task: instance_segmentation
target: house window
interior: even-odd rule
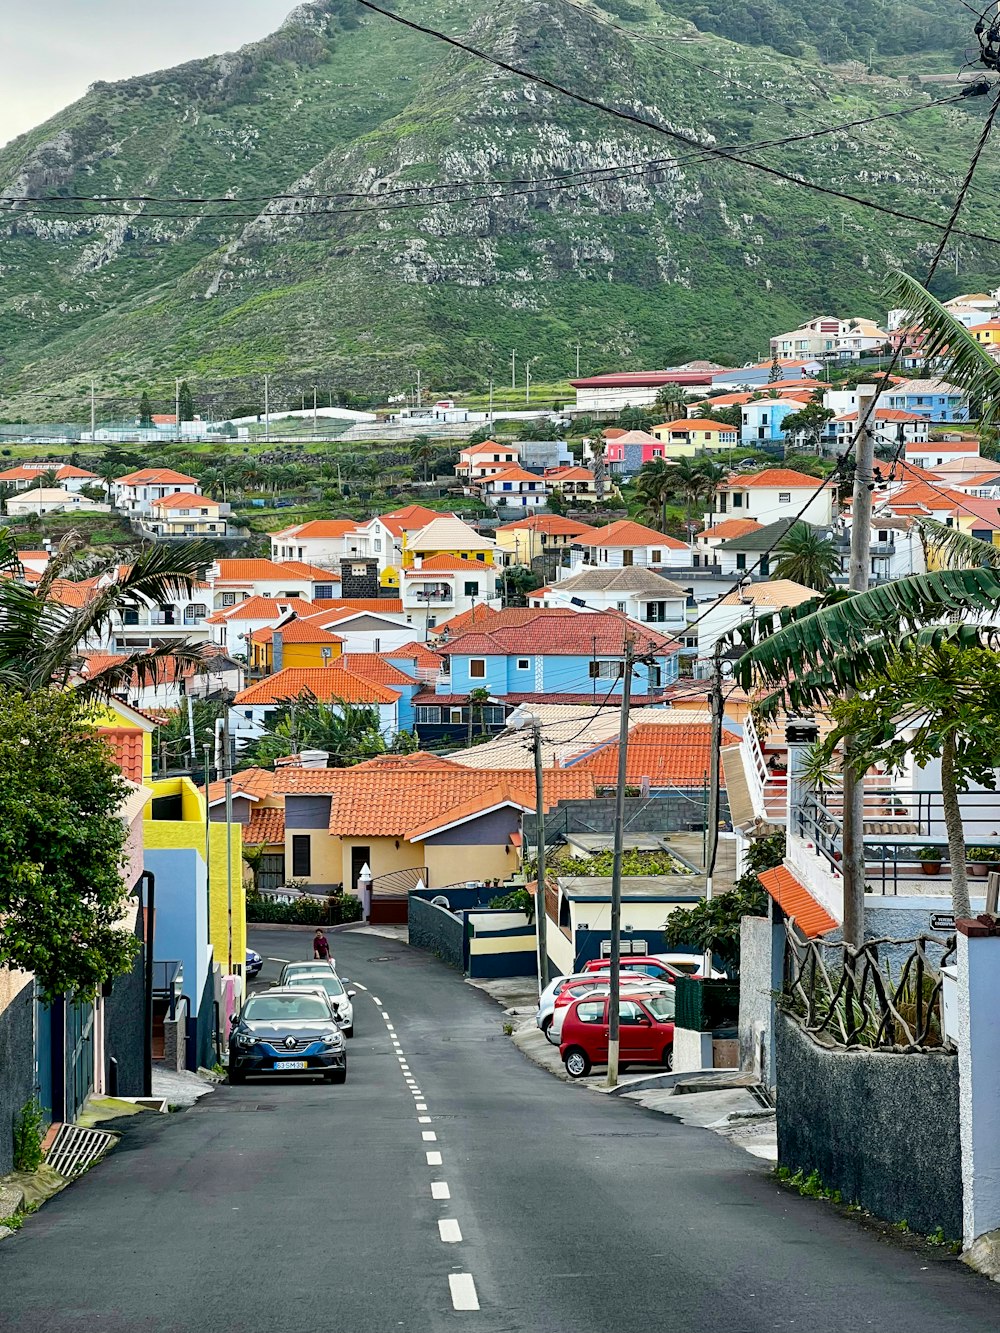
[[[733,493],[732,498],[732,504],[733,508],[740,508],[744,506],[744,496],[740,493]],[[720,512],[725,512],[724,495],[723,498],[723,504]]]
[[[418,725],[439,725],[441,721],[441,709],[437,706],[417,706],[415,709],[415,723]]]
[[[466,721],[465,714],[465,710],[461,707],[452,707],[449,711],[449,721],[453,724],[461,724]]]
[[[486,666],[485,659],[469,659],[469,677],[476,679],[484,679],[486,675]]]
[[[625,549],[622,553],[622,565],[628,567],[633,565],[634,557],[634,552],[630,549]]]
[[[530,670],[530,658],[523,657],[517,659],[517,670]]]
[[[612,679],[621,678],[624,674],[624,663],[620,661],[591,661],[588,665],[589,677],[596,679]]]
[[[222,606],[232,606],[236,604],[236,593],[222,593]]]
[[[761,575],[766,577],[770,572],[770,563],[768,555],[763,555],[760,560],[759,565],[759,572]]]
[[[487,706],[483,708],[482,713],[484,725],[491,726],[502,726],[505,721],[505,708],[501,705],[495,706]]]
[[[314,587],[314,597],[320,599],[333,599],[333,584],[316,584]]]
[[[472,581],[466,580],[464,583],[464,595],[473,597],[479,595],[479,585],[478,581]]]
[[[656,564],[662,563],[662,551],[658,549],[653,549],[651,552],[651,563]]]
[[[616,604],[616,610],[623,613],[626,611],[626,603],[622,601],[618,601]]]
[[[746,555],[743,553],[737,553],[736,558],[736,569],[741,571],[746,569]]]
[[[791,499],[791,495],[790,492],[779,492],[778,498],[778,502],[784,504],[790,503]]]
[[[440,672],[442,676],[446,676],[450,675],[450,657],[443,655],[441,665]]]
[[[245,717],[250,720],[253,720],[253,709],[245,709],[244,712]]]
[[[292,876],[298,878],[311,876],[311,834],[292,835]]]
[[[376,553],[380,553],[382,548],[382,543],[380,538],[375,538],[373,542],[373,548]]]

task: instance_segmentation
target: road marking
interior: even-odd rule
[[[382,1003],[379,997],[378,997],[373,994],[372,997],[374,1003],[381,1009]]]
[[[428,1108],[426,1103],[422,1102],[418,1102],[415,1109],[419,1112],[422,1111],[427,1111]]]
[[[415,1099],[424,1097],[421,1091],[415,1088],[410,1088],[411,1091]]]
[[[357,989],[363,991],[367,992],[367,988],[364,984],[355,981],[353,984]]]
[[[388,1021],[389,1017],[388,1013],[383,1011],[381,1015],[382,1016],[384,1020]]]
[[[433,1181],[431,1185],[432,1198],[436,1200],[447,1200],[451,1198],[449,1187],[446,1182],[440,1181]]]
[[[439,1219],[438,1222],[439,1231],[442,1242],[447,1243],[458,1243],[462,1242],[462,1236],[459,1224],[456,1219]]]
[[[274,957],[268,956],[267,961],[272,961],[284,964],[288,964],[290,960],[283,958]]]
[[[432,1166],[441,1166],[443,1163],[442,1155],[440,1151],[428,1151],[426,1154],[427,1165]]]
[[[423,1124],[428,1124],[432,1123],[432,1117],[428,1115],[422,1115],[418,1117],[418,1123]]]
[[[422,1140],[425,1142],[436,1142],[437,1138],[436,1133],[432,1131],[422,1131]]]
[[[449,1282],[454,1310],[478,1311],[480,1307],[474,1280],[471,1274],[465,1273],[449,1274]]]

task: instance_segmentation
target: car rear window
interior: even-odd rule
[[[315,973],[301,972],[290,976],[285,983],[288,987],[313,988],[321,987],[328,995],[337,996],[344,994],[344,988],[339,978],[327,973]]]
[[[603,1022],[605,1005],[603,1000],[581,1002],[577,1005],[576,1012],[579,1021],[590,1024],[599,1024]]]
[[[243,1014],[245,1020],[258,1022],[279,1022],[301,1020],[320,1020],[329,1018],[329,1012],[325,1003],[317,997],[305,994],[299,996],[260,995],[251,998],[244,1007]]]

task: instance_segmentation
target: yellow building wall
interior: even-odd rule
[[[398,570],[394,567],[390,566],[383,570],[380,576],[380,586],[383,588],[389,588],[398,589],[400,585],[400,575]]]
[[[511,846],[438,844],[428,843],[423,846],[423,862],[427,871],[427,887],[440,887],[472,880],[506,879],[519,870],[519,858]]]
[[[369,865],[373,879],[396,872],[424,866],[424,848],[419,844],[411,844],[400,837],[398,849],[395,838],[383,837],[341,838],[341,859],[339,879],[347,886],[351,886],[351,850],[356,847],[370,847]]]
[[[286,829],[285,854],[286,878],[290,880],[293,876],[292,835],[310,835],[311,871],[310,876],[300,877],[306,885],[335,885],[343,882],[341,841],[339,837],[332,836],[325,826],[317,829],[301,828]]]
[[[188,778],[175,778],[152,782],[154,798],[181,795],[183,817],[179,820],[154,820],[152,802],[145,807],[143,828],[145,847],[160,849],[193,849],[205,860],[205,807],[203,797]],[[213,947],[215,960],[225,969],[228,965],[229,947],[229,896],[227,874],[227,826],[223,821],[209,824],[209,938]],[[234,965],[242,968],[245,963],[246,937],[246,907],[242,863],[242,825],[233,823],[229,831],[232,873],[232,944]]]
[[[284,668],[322,668],[342,654],[342,645],[338,643],[330,644],[287,643],[283,645],[282,662]],[[329,650],[329,657],[324,658],[322,648]]]
[[[494,553],[491,549],[484,552],[445,547],[432,550],[422,550],[419,554],[425,560],[437,555],[450,555],[489,566],[493,565],[493,557]],[[414,568],[415,555],[408,549],[407,537],[404,532],[402,552],[402,564],[404,569]],[[478,559],[480,555],[485,556],[483,560]]]

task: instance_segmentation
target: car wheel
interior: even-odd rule
[[[574,1047],[567,1052],[564,1063],[568,1074],[572,1079],[586,1077],[591,1071],[591,1063],[585,1052],[578,1047]]]
[[[236,1068],[230,1067],[228,1071],[228,1081],[230,1085],[241,1085],[245,1083],[246,1077],[245,1071]]]
[[[662,1062],[666,1069],[669,1071],[673,1071],[673,1048],[671,1044],[665,1048],[663,1053]]]
[[[543,1021],[542,1028],[542,1032],[548,1042],[553,1045],[559,1046],[559,1037],[553,1034],[552,1025],[553,1027],[553,1019],[550,1017]]]
[[[332,1084],[342,1084],[346,1083],[347,1077],[347,1070],[346,1068],[329,1071],[326,1075],[326,1080]]]

